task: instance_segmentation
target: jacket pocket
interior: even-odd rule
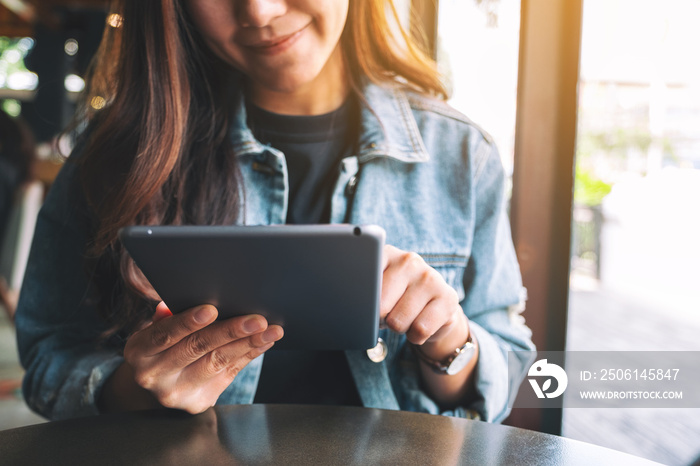
[[[465,270],[468,258],[464,255],[447,253],[443,254],[435,253],[419,253],[426,263],[439,272],[448,284],[457,291],[460,303],[464,299],[465,295],[463,280]]]

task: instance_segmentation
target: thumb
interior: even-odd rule
[[[139,325],[138,329],[134,333],[140,332],[151,326],[152,324],[170,316],[172,316],[172,313],[162,300],[157,306],[155,311],[151,319],[146,320]]]

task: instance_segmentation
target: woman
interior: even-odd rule
[[[520,302],[521,282],[503,207],[503,171],[493,143],[485,134],[441,100],[446,95],[432,64],[386,17],[386,1],[326,0],[169,0],[142,2],[132,0],[119,5],[124,25],[106,32],[87,99],[94,105],[84,114],[90,124],[47,201],[38,226],[17,319],[21,359],[27,370],[23,391],[30,406],[48,417],[59,418],[100,412],[165,406],[197,413],[216,403],[317,402],[412,410],[500,420],[506,416],[509,387],[519,384],[526,358],[509,378],[506,352],[531,349],[528,329],[511,316]],[[217,309],[205,305],[171,316],[117,241],[117,229],[128,224],[270,224],[281,223],[379,223],[387,232],[380,311],[389,355],[377,364],[363,352],[283,354],[266,352],[284,334],[258,314],[216,322]]]

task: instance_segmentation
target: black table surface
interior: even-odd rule
[[[0,432],[0,464],[101,464],[146,464],[150,465],[211,464],[362,465],[386,464],[433,465],[469,464],[544,465],[645,465],[658,464],[631,455],[569,439],[501,425],[433,415],[364,408],[290,405],[239,405],[213,408],[195,417],[179,411],[161,410],[106,415],[40,424]]]

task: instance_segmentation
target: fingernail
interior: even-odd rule
[[[263,324],[259,318],[255,317],[251,317],[244,322],[243,327],[244,331],[248,333],[253,333],[259,331],[263,328]]]
[[[262,341],[265,343],[274,342],[277,338],[277,332],[275,329],[271,328],[267,330],[262,334]]]
[[[205,306],[198,310],[194,315],[194,320],[198,323],[202,324],[208,322],[214,315],[214,310],[209,306]]]

